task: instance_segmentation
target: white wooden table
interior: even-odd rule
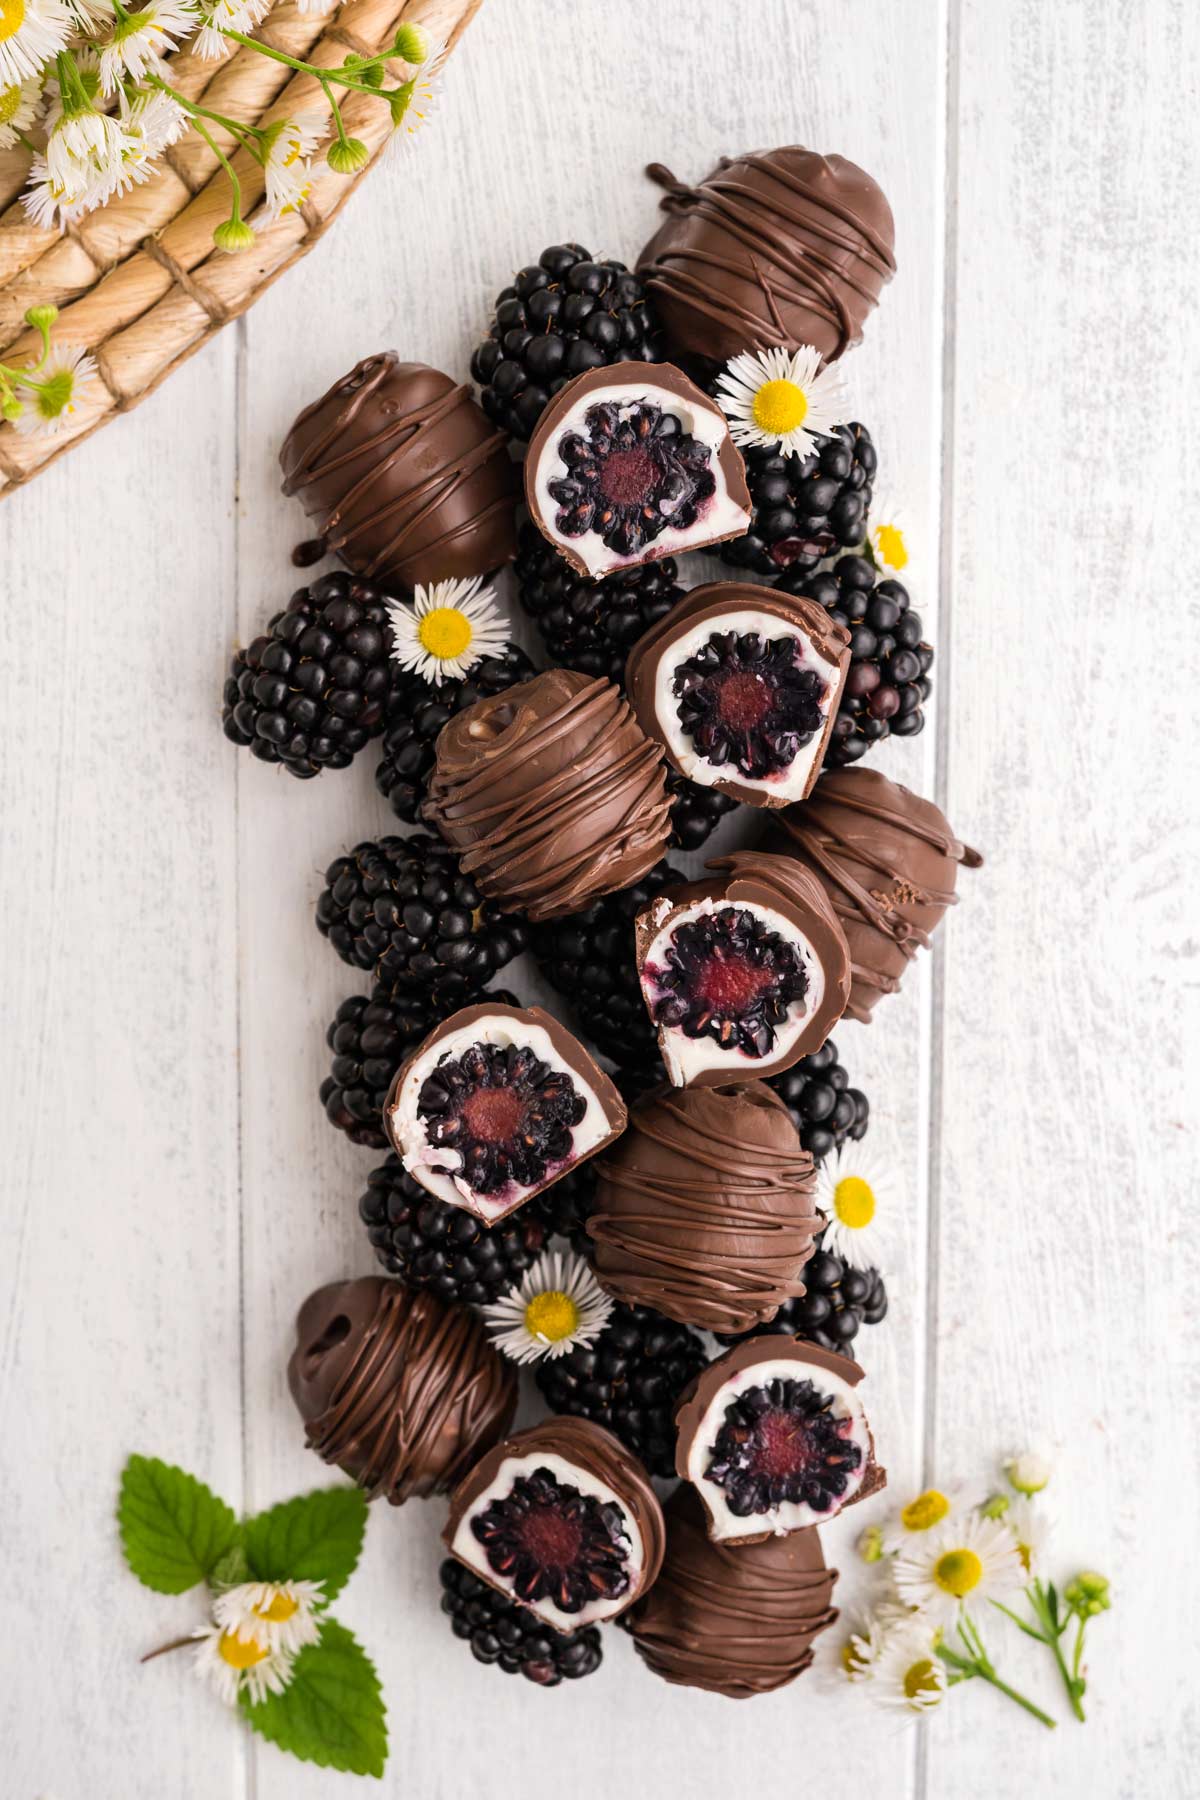
[[[876,764],[937,798],[988,859],[933,955],[869,1030],[839,1029],[841,1056],[872,1099],[871,1142],[895,1159],[908,1200],[888,1266],[892,1313],[863,1343],[883,1450],[897,1486],[973,1472],[1028,1440],[1056,1456],[1062,1571],[1091,1562],[1114,1575],[1118,1606],[1093,1632],[1091,1723],[1046,1733],[985,1691],[964,1691],[922,1737],[806,1681],[750,1708],[655,1683],[613,1631],[600,1677],[548,1695],[479,1667],[437,1616],[438,1504],[373,1516],[367,1558],[338,1609],[377,1656],[394,1742],[384,1789],[403,1800],[606,1800],[615,1793],[1154,1798],[1200,1791],[1195,1649],[1198,1251],[1184,1054],[1194,1007],[1196,813],[1192,748],[1197,652],[1192,584],[1198,496],[1195,128],[1200,28],[1179,0],[1116,9],[1106,0],[658,0],[489,0],[451,67],[439,116],[415,159],[377,174],[316,252],[131,419],[112,427],[2,507],[4,1246],[0,1261],[0,1732],[4,1800],[303,1800],[353,1787],[252,1741],[175,1658],[139,1669],[138,1654],[197,1620],[196,1597],[168,1601],[139,1588],[118,1558],[112,1514],[118,1468],[134,1448],[182,1463],[249,1508],[320,1481],[283,1385],[295,1307],[313,1285],[372,1266],[355,1203],[373,1159],[330,1130],[317,1103],[326,1022],[355,981],[312,929],[311,906],[331,856],[390,825],[368,765],[304,786],[233,751],[219,732],[219,689],[232,642],[250,638],[298,582],[287,557],[303,521],[279,494],[275,451],[295,411],[361,355],[385,346],[461,373],[502,281],[549,242],[575,236],[599,254],[635,255],[655,218],[647,160],[698,177],[719,152],[798,141],[849,155],[881,178],[897,214],[899,273],[848,368],[881,452],[884,485],[906,499],[922,552],[916,600],[937,644],[934,726]],[[1061,1712],[1045,1654],[1009,1635],[1005,1660]],[[828,1541],[853,1582],[853,1513]]]

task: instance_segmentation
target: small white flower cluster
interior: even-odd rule
[[[301,1580],[247,1583],[220,1592],[214,1600],[212,1622],[193,1633],[196,1639],[195,1666],[197,1674],[211,1684],[226,1703],[235,1705],[244,1690],[252,1703],[261,1703],[269,1693],[281,1693],[292,1678],[296,1656],[306,1645],[318,1642],[321,1630],[319,1612],[324,1600],[323,1583]]]

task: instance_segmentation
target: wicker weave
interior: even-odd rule
[[[215,250],[211,233],[229,213],[230,187],[209,146],[192,128],[161,158],[151,179],[61,230],[38,228],[18,199],[28,174],[29,154],[20,147],[0,151],[0,352],[8,364],[35,360],[38,338],[24,326],[24,313],[32,305],[52,303],[61,308],[53,342],[91,350],[102,377],[81,403],[77,419],[54,437],[23,436],[7,425],[0,427],[0,496],[20,484],[118,413],[130,410],[224,325],[247,309],[264,289],[313,246],[361,178],[333,174],[318,151],[310,193],[301,209],[262,227],[252,248],[231,256]],[[320,67],[339,66],[349,51],[374,55],[391,40],[401,20],[422,25],[451,51],[483,0],[348,0],[336,13],[314,16],[298,12],[292,0],[279,0],[255,35],[266,44]],[[171,84],[187,97],[242,123],[260,124],[301,112],[331,117],[320,83],[246,47],[233,46],[224,61],[202,60],[186,47],[171,58]],[[339,101],[347,132],[367,143],[373,162],[391,134],[388,107],[371,96],[349,92]],[[263,170],[243,149],[234,153],[231,134],[212,124],[210,132],[240,177],[244,216],[253,224],[263,195]]]

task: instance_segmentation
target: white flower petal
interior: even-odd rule
[[[545,1252],[526,1275],[518,1288],[482,1309],[491,1340],[505,1354],[519,1363],[558,1358],[577,1346],[592,1343],[603,1330],[611,1314],[613,1301],[600,1287],[584,1259],[573,1253]],[[536,1330],[537,1310],[535,1303],[547,1296],[558,1296],[574,1319],[570,1329],[555,1337]]]
[[[393,658],[398,664],[436,686],[444,680],[462,678],[486,658],[503,655],[511,636],[511,627],[497,604],[494,590],[478,577],[468,580],[449,580],[416,588],[411,607],[397,601],[389,603],[388,610],[393,636]],[[434,622],[429,616],[433,614],[448,615]]]

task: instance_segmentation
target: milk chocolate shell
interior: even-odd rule
[[[784,1102],[763,1083],[665,1090],[647,1096],[633,1108],[625,1134],[597,1165],[597,1189],[588,1229],[595,1243],[595,1269],[604,1287],[620,1301],[649,1306],[681,1323],[726,1333],[739,1333],[770,1322],[783,1302],[804,1294],[801,1272],[823,1222],[814,1209],[815,1171]]]
[[[463,871],[504,910],[521,910],[535,922],[583,909],[600,896],[635,882],[662,857],[671,828],[665,769],[657,745],[645,736],[615,684],[558,668],[482,700],[449,721],[437,740],[437,760],[423,814],[459,855]]]
[[[494,1350],[476,1314],[382,1277],[367,1277],[328,1285],[308,1296],[297,1317],[297,1344],[288,1365],[288,1387],[304,1421],[308,1443],[326,1463],[336,1464],[373,1497],[383,1493],[392,1504],[449,1491],[482,1453],[498,1441],[510,1427],[517,1400],[517,1371]]]
[[[664,1532],[662,1510],[643,1468],[608,1431],[588,1421],[559,1417],[525,1430],[488,1452],[454,1492],[443,1539],[451,1554],[494,1588],[529,1608],[554,1629],[563,1633],[619,1615],[652,1586],[663,1560]]]
[[[893,216],[883,192],[868,174],[841,156],[824,156],[796,145],[723,159],[698,187],[689,187],[659,164],[646,171],[667,193],[661,205],[667,218],[643,250],[637,266],[674,352],[723,363],[741,351],[812,345],[830,362],[861,338],[863,324],[895,270]]]
[[[614,1085],[566,1028],[544,1011],[486,1002],[457,1011],[437,1026],[398,1069],[385,1103],[383,1119],[386,1134],[410,1175],[440,1200],[468,1211],[490,1226],[614,1140],[625,1127],[627,1111]]]
[[[751,507],[743,463],[720,407],[676,368],[669,365],[629,362],[591,370],[568,383],[542,412],[525,461],[525,498],[533,521],[559,553],[582,575],[595,579],[619,570],[742,535],[750,523]]]
[[[742,582],[716,582],[695,588],[636,643],[627,662],[626,689],[642,729],[661,744],[672,766],[691,781],[720,790],[753,807],[780,807],[805,797],[816,780],[835,720],[850,661],[850,633],[814,601]]]
[[[867,1023],[877,1000],[898,990],[906,967],[927,944],[948,907],[956,903],[955,885],[959,864],[971,870],[982,866],[982,855],[957,839],[940,808],[873,770],[849,768],[823,773],[807,803],[779,815],[772,847],[790,851],[821,883],[837,915],[849,946],[852,982],[846,1016]]]
[[[515,512],[520,480],[507,452],[505,435],[490,423],[465,386],[421,363],[401,363],[391,351],[367,358],[298,416],[280,452],[284,493],[298,495],[322,540],[356,573],[403,586],[484,574],[512,559],[516,551]]]
[[[855,1362],[797,1338],[765,1335],[738,1344],[704,1370],[683,1394],[676,1412],[678,1475],[695,1487],[708,1519],[708,1535],[717,1543],[750,1544],[826,1522],[846,1506],[881,1489],[887,1473],[875,1463],[873,1438],[857,1390],[864,1373]]]
[[[774,1691],[795,1679],[812,1665],[814,1640],[839,1618],[830,1601],[837,1574],[826,1567],[817,1530],[808,1529],[738,1547],[713,1543],[706,1534],[704,1510],[693,1488],[684,1483],[665,1505],[666,1549],[662,1570],[652,1589],[631,1611],[625,1622],[639,1655],[652,1671],[669,1682],[741,1699]]]
[[[739,851],[707,863],[713,875],[660,896],[635,922],[635,949],[642,994],[659,1035],[660,1048],[672,1085],[721,1085],[773,1076],[822,1046],[845,1009],[850,989],[850,962],[845,937],[819,881],[791,857]]]

